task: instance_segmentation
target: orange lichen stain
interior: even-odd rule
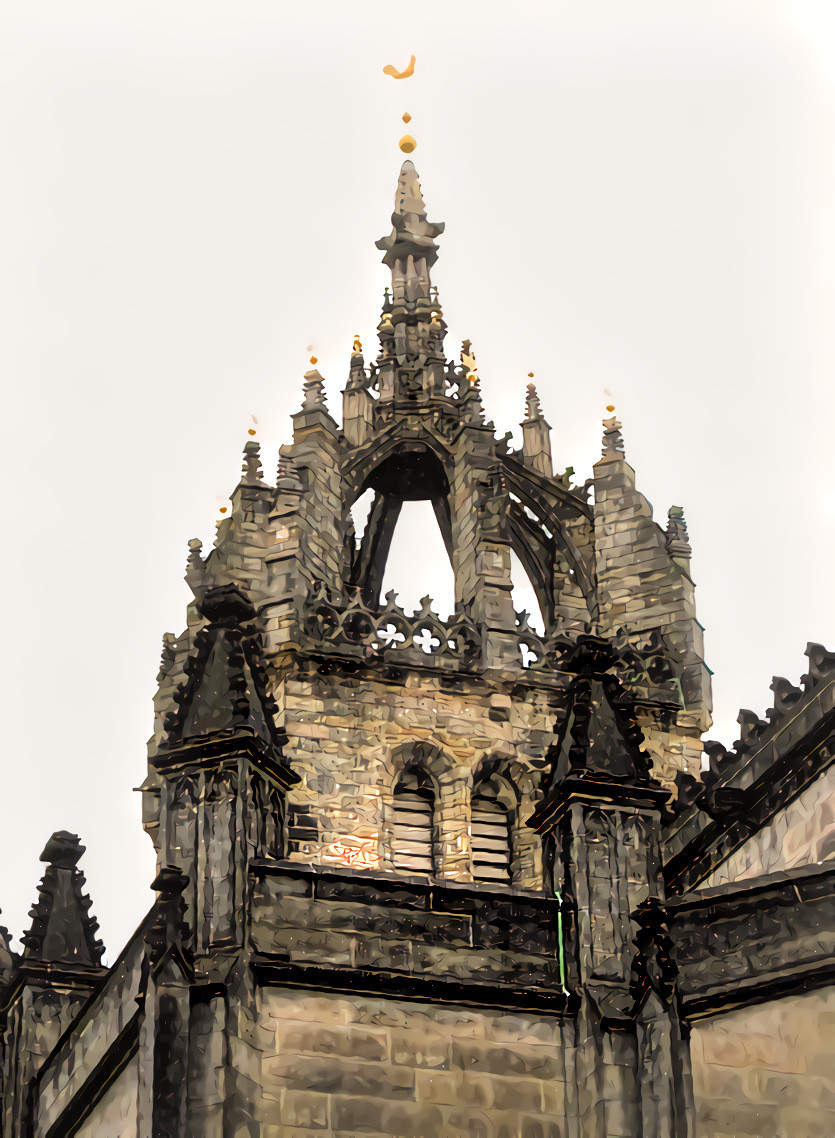
[[[343,840],[339,839],[331,843],[323,852],[323,860],[339,862],[357,869],[370,869],[379,867],[379,855],[377,851],[378,838],[375,836],[370,838],[361,838],[349,837]]]

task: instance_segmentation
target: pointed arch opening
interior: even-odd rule
[[[436,860],[435,812],[436,799],[435,788],[428,774],[419,767],[411,767],[401,773],[395,785],[393,801],[392,861],[396,869],[413,874],[434,875]]]
[[[512,826],[516,802],[515,796],[510,786],[500,777],[494,775],[478,782],[474,788],[472,797],[470,830],[471,846],[471,871],[474,880],[509,886],[512,882]]]
[[[445,620],[455,609],[455,584],[451,561],[432,503],[425,501],[409,501],[403,503],[393,535],[381,582],[381,595],[393,589],[398,595],[398,603],[406,612],[419,611],[423,596],[432,596],[434,611]]]
[[[353,525],[353,533],[356,544],[360,545],[365,533],[375,498],[375,491],[369,487],[360,495],[350,508],[350,514]]]
[[[358,486],[358,496],[351,510],[355,534],[361,533],[351,567],[351,584],[359,588],[366,603],[376,608],[382,594],[392,589],[398,593],[400,605],[408,611],[420,609],[420,599],[426,595],[433,597],[438,615],[447,615],[454,610],[454,585],[449,497],[450,487],[442,458],[429,443],[399,440]],[[365,523],[361,518],[370,496]]]
[[[510,548],[510,566],[512,587],[511,595],[515,611],[528,613],[530,626],[540,635],[545,635],[546,615],[543,611],[540,596],[521,560],[513,548]]]

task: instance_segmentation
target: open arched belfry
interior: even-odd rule
[[[459,363],[447,359],[443,310],[430,276],[443,226],[429,221],[412,162],[399,171],[391,233],[376,243],[390,272],[372,364],[354,343],[339,424],[327,407],[322,376],[310,369],[274,482],[265,477],[257,442],[246,443],[242,475],[211,551],[191,541],[186,578],[194,595],[183,634],[165,637],[142,811],[159,859],[155,902],[114,965],[105,968],[78,862],[84,849],[73,834],[55,834],[21,954],[0,937],[3,1135],[183,1138],[354,1136],[529,1138],[831,1133],[833,1098],[815,1064],[835,1039],[831,772],[835,657],[813,644],[800,688],[777,678],[767,718],[741,712],[742,736],[733,749],[702,743],[712,708],[682,509],[672,507],[663,530],[636,485],[616,419],[605,420],[602,455],[583,486],[553,469],[549,423],[530,384],[518,451],[486,421],[474,357],[466,342]],[[454,613],[441,620],[428,597],[411,613],[380,588],[403,501],[431,501],[455,577]],[[527,573],[540,606],[544,633],[512,606],[511,550]],[[767,1073],[783,1072],[794,1097],[778,1102]],[[372,502],[361,534],[355,531],[352,509],[362,496]],[[804,1023],[781,1052],[781,1025]]]

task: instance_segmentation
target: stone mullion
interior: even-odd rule
[[[534,804],[529,796],[524,795],[514,813],[511,831],[511,853],[512,857],[511,870],[512,882],[515,888],[535,891],[542,888],[543,880],[542,848],[540,839],[533,829],[525,825],[525,821],[532,812]]]
[[[457,777],[441,781],[437,808],[438,854],[435,874],[442,878],[465,881],[472,880],[469,825],[470,815],[470,781],[466,773]]]

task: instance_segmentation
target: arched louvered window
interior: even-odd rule
[[[402,774],[395,788],[393,798],[393,828],[392,859],[396,868],[417,874],[432,874],[434,870],[434,816],[435,796],[429,777],[420,769],[411,769]]]
[[[511,863],[510,814],[506,800],[508,796],[502,793],[502,787],[493,780],[479,784],[473,793],[471,811],[471,854],[473,879],[509,885],[511,881]]]

